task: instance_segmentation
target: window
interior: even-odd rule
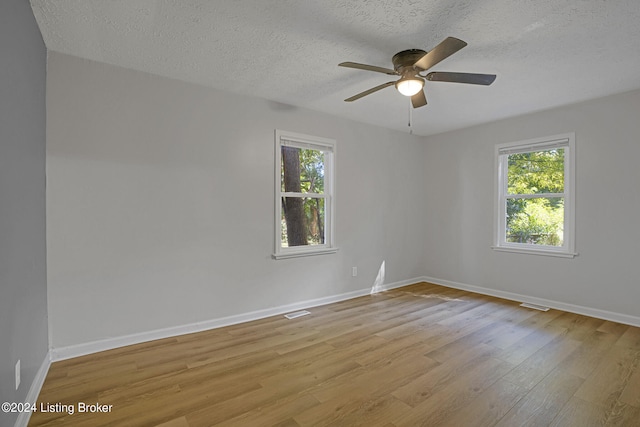
[[[496,145],[497,169],[496,243],[493,248],[497,250],[569,257],[575,256],[574,231],[574,184],[575,134],[570,133],[548,137]]]
[[[333,242],[334,190],[334,162],[336,142],[334,140],[276,130],[275,143],[275,249],[274,257],[275,259],[337,252]]]

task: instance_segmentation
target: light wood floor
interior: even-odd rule
[[[292,320],[279,316],[224,328],[126,347],[52,364],[40,395],[39,403],[74,405],[75,414],[34,412],[29,426],[100,426],[105,425],[181,427],[194,426],[441,426],[640,426],[640,328],[554,310],[543,312],[520,308],[517,303],[422,283],[387,292],[311,309],[311,315]],[[113,405],[110,413],[77,413],[78,403]]]

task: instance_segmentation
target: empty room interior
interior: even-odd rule
[[[640,189],[640,3],[634,0],[512,1],[192,0],[3,0],[0,5],[0,374],[0,426],[485,426],[640,426]]]

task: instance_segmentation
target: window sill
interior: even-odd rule
[[[272,258],[277,260],[278,259],[286,259],[291,258],[312,256],[336,253],[339,248],[321,248],[323,249],[318,249],[306,251],[296,251],[274,254],[272,254]]]
[[[578,253],[570,252],[563,252],[550,250],[538,249],[522,248],[499,246],[492,246],[491,248],[496,251],[527,254],[536,255],[556,257],[567,258],[573,258],[578,255]]]

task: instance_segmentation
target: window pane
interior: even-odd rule
[[[521,199],[507,198],[507,219],[506,242],[554,246],[563,246],[564,218],[564,198],[542,198]]]
[[[523,153],[511,154],[508,157],[508,194],[529,194],[560,193],[564,193],[564,156],[565,152],[564,148],[559,148],[549,150]]]
[[[282,197],[282,225],[281,246],[286,247],[312,245],[320,245],[325,243],[325,198],[294,197]]]
[[[281,146],[281,192],[288,192],[317,193],[324,194],[324,152],[319,150],[296,148],[298,147]]]

